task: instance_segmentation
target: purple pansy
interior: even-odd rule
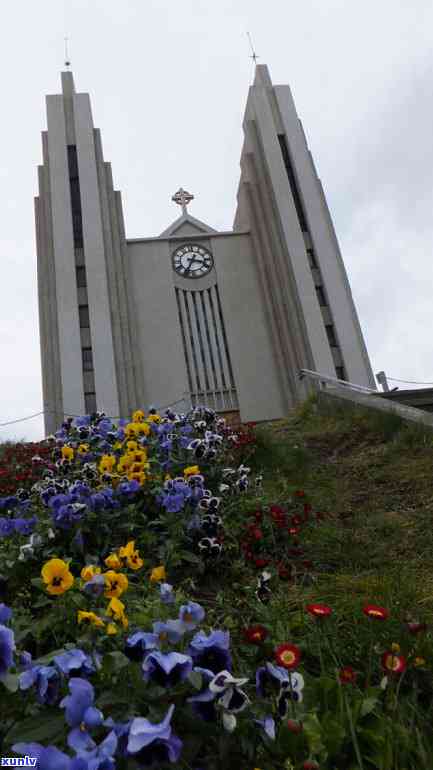
[[[143,678],[146,682],[150,681],[162,687],[172,687],[185,680],[192,670],[192,659],[188,656],[177,652],[163,653],[159,651],[148,653],[142,664]]]
[[[170,722],[174,709],[174,705],[171,705],[164,719],[159,723],[153,724],[146,719],[138,717],[133,720],[130,727],[127,749],[129,754],[134,755],[138,762],[146,767],[155,766],[159,766],[163,763],[168,761],[172,763],[177,762],[180,756],[182,748],[182,743],[180,739],[172,733]]]
[[[2,677],[9,669],[13,662],[13,653],[15,649],[15,639],[12,630],[3,625],[0,625],[0,677]]]
[[[191,703],[195,713],[205,721],[215,721],[217,716],[215,706],[216,693],[211,691],[208,686],[210,681],[214,680],[214,672],[196,666],[193,671],[201,674],[204,685],[198,694],[187,698],[187,702]]]
[[[65,717],[68,724],[73,728],[69,733],[67,740],[69,746],[77,752],[85,751],[94,749],[96,745],[90,735],[89,730],[102,724],[103,720],[103,716],[101,712],[93,706],[94,698],[94,688],[87,680],[80,678],[70,678],[69,685],[70,695],[65,697],[60,703],[60,707],[65,709]]]
[[[173,585],[166,583],[160,583],[160,597],[161,601],[165,604],[169,604],[174,603],[175,599],[173,592]]]
[[[258,725],[263,729],[265,733],[271,740],[275,740],[276,735],[275,730],[275,723],[274,719],[271,715],[267,715],[262,719],[255,719],[254,723]]]
[[[0,624],[5,624],[9,622],[12,616],[12,610],[3,603],[0,603]]]
[[[232,665],[229,651],[230,639],[230,633],[219,630],[210,632],[208,636],[201,630],[192,638],[187,652],[192,656],[195,665],[211,670],[216,674],[223,670],[230,671]]]
[[[184,624],[179,620],[174,620],[170,619],[165,622],[159,621],[153,623],[153,631],[162,642],[166,637],[170,643],[175,644],[182,638],[186,630]]]
[[[17,743],[12,745],[12,750],[17,754],[24,756],[29,756],[37,760],[37,770],[81,770],[76,766],[71,768],[71,758],[53,746],[45,747],[37,743]]]
[[[65,676],[69,676],[72,670],[75,675],[86,676],[90,675],[96,671],[96,667],[100,666],[100,656],[96,656],[96,666],[91,657],[80,649],[76,648],[54,657],[54,662]]]
[[[35,686],[37,699],[40,704],[54,705],[57,701],[59,693],[60,680],[58,670],[53,666],[42,666],[38,665],[34,666],[30,662],[27,666],[27,670],[20,674],[19,681],[20,690],[25,690]]]
[[[127,638],[126,642],[125,653],[128,658],[133,661],[142,661],[146,653],[159,647],[159,638],[158,634],[138,631]]]

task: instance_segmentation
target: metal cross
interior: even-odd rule
[[[182,206],[182,214],[185,215],[187,214],[187,206],[194,198],[194,196],[181,188],[172,196],[172,200],[177,204]]]

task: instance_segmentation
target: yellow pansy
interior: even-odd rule
[[[152,582],[156,582],[161,581],[166,579],[166,572],[165,567],[161,565],[161,566],[153,568],[150,577],[150,581]]]
[[[118,597],[124,593],[128,587],[128,580],[126,576],[121,573],[118,573],[112,570],[104,573],[105,587],[105,596],[110,598],[114,597]]]
[[[135,451],[139,449],[137,441],[133,440],[131,440],[126,442],[127,451],[130,452]]]
[[[110,555],[105,559],[105,563],[110,569],[111,570],[116,570],[122,567],[121,562],[117,554],[115,553],[114,553]]]
[[[134,423],[135,435],[139,436],[141,435],[148,436],[150,433],[150,428],[147,422],[143,422],[141,423]]]
[[[126,455],[122,455],[119,459],[118,464],[118,469],[119,473],[124,472],[129,468],[132,463],[132,459],[130,456]]]
[[[415,667],[419,667],[424,666],[426,662],[425,658],[418,656],[414,658],[414,665]]]
[[[81,572],[81,577],[86,583],[94,577],[94,575],[102,573],[100,568],[93,565],[88,565],[84,567],[83,568]]]
[[[123,443],[120,441],[116,441],[113,446],[113,450],[118,450],[123,448]]]
[[[113,635],[117,634],[118,630],[116,625],[113,623],[109,623],[106,628],[106,633],[109,635]]]
[[[159,414],[150,414],[152,415],[148,415],[147,420],[149,422],[153,422],[157,423],[161,422],[161,418]]]
[[[145,415],[143,411],[141,410],[137,410],[133,413],[132,418],[132,422],[134,423],[141,422],[145,419]]]
[[[97,627],[104,627],[105,624],[103,620],[97,616],[94,612],[88,612],[79,610],[78,613],[78,624],[84,623],[88,623]]]
[[[47,562],[43,567],[41,571],[42,578],[46,586],[48,593],[55,595],[60,595],[71,588],[74,582],[74,578],[69,569],[68,565],[61,559],[54,558]]]
[[[392,652],[399,653],[401,648],[400,649],[400,645],[397,643],[393,643],[392,642],[391,647]]]
[[[80,454],[85,454],[89,452],[89,444],[80,444],[78,447],[77,452]]]
[[[165,481],[171,480],[171,478],[170,474],[166,474],[164,480]]]
[[[186,476],[195,475],[200,473],[199,466],[195,465],[196,466],[190,466],[186,468],[185,468],[183,472],[185,477]]]
[[[124,629],[128,628],[129,623],[124,611],[126,606],[117,598],[112,598],[107,608],[107,615],[113,618],[114,621],[121,623]]]
[[[68,460],[72,460],[74,456],[74,451],[72,447],[67,446],[63,446],[61,449],[62,458]]]
[[[129,450],[127,455],[130,459],[131,463],[142,463],[147,461],[147,454],[146,450],[142,449],[140,450],[136,450],[130,451]]]
[[[130,541],[126,546],[119,549],[119,555],[120,559],[124,560],[129,567],[134,570],[140,569],[143,565],[143,560],[140,558],[138,550],[135,549],[135,541]]]
[[[129,423],[125,428],[125,435],[127,439],[134,439],[136,435],[136,426],[140,424],[138,423]]]
[[[127,477],[129,481],[135,480],[138,481],[140,485],[144,484],[146,480],[146,474],[143,472],[145,471],[141,471],[137,473],[129,473],[128,472]]]
[[[116,458],[112,455],[103,455],[100,461],[99,466],[99,470],[102,472],[112,472],[116,464]]]

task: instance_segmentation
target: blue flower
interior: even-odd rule
[[[264,729],[263,730],[266,734],[271,740],[275,740],[276,735],[275,732],[275,721],[271,715],[267,715],[262,719],[255,719],[254,722]]]
[[[105,589],[105,577],[101,574],[95,574],[92,578],[85,583],[83,587],[83,591],[93,596],[101,596]]]
[[[73,670],[76,676],[78,674],[81,676],[85,675],[87,676],[95,672],[96,668],[94,663],[89,655],[85,653],[80,648],[76,648],[54,657],[54,662],[65,676],[68,676]],[[100,656],[97,656],[96,661],[96,666],[100,665]]]
[[[186,679],[192,670],[192,659],[188,656],[175,652],[171,652],[166,654],[159,651],[148,653],[142,664],[143,675],[144,681],[151,681],[162,687],[171,687]]]
[[[84,751],[95,748],[95,744],[90,735],[89,730],[102,724],[103,720],[103,716],[101,712],[93,706],[94,698],[94,690],[92,686],[88,681],[81,678],[70,678],[69,685],[70,695],[65,697],[60,703],[60,707],[65,709],[65,717],[68,724],[73,728],[69,733],[67,740],[69,746],[77,752]]]
[[[229,651],[230,639],[230,633],[217,630],[211,632],[208,637],[204,632],[200,631],[193,637],[189,646],[188,652],[192,657],[195,665],[211,670],[216,674],[223,670],[231,671],[232,662]]]
[[[158,637],[161,642],[168,638],[169,643],[176,644],[182,638],[185,632],[185,628],[180,620],[169,620],[165,622],[158,621],[153,624],[153,631]]]
[[[175,598],[173,594],[173,585],[166,583],[160,583],[160,597],[161,601],[165,604],[170,604],[175,602]]]
[[[217,717],[215,706],[216,693],[211,691],[208,686],[209,682],[214,679],[214,672],[196,666],[193,671],[202,674],[202,682],[204,679],[204,685],[198,694],[187,698],[187,702],[192,704],[193,711],[205,721],[215,721]]]
[[[12,750],[17,754],[24,756],[29,756],[37,759],[37,770],[79,770],[79,768],[71,768],[71,758],[53,746],[45,747],[37,743],[18,743],[11,746]]]
[[[179,614],[179,618],[186,630],[194,630],[198,624],[202,622],[205,616],[205,611],[198,603],[190,602],[189,603],[180,607]]]
[[[15,639],[12,630],[3,625],[0,625],[0,678],[8,671],[13,662],[13,653],[15,649]]]
[[[116,489],[116,493],[120,496],[132,497],[135,494],[142,488],[137,480],[133,479],[133,480],[120,483]]]
[[[259,668],[256,673],[256,691],[259,696],[264,697],[266,693],[266,685],[276,685],[280,690],[282,683],[286,682],[289,683],[288,671],[282,667],[276,666],[271,663],[267,662],[264,667]]]
[[[139,763],[147,767],[155,766],[158,767],[163,763],[168,761],[172,763],[177,762],[180,756],[182,748],[182,743],[179,738],[172,733],[170,722],[174,709],[174,705],[171,705],[164,719],[159,723],[153,724],[146,719],[138,717],[133,720],[130,727],[128,743],[127,747],[128,753],[135,756]]]
[[[56,668],[52,666],[42,666],[38,665],[34,666],[30,663],[27,668],[27,670],[20,674],[19,681],[20,690],[26,690],[32,687],[36,687],[36,695],[37,699],[41,704],[54,705],[57,701],[59,693],[59,687],[60,683],[59,674]]]
[[[74,760],[76,764],[71,766],[71,770],[115,770],[115,764],[113,756],[117,748],[118,740],[115,731],[111,731],[101,743],[91,751],[79,751],[78,757]]]
[[[32,533],[38,521],[37,517],[33,517],[29,519],[19,518],[14,519],[14,524],[15,530],[18,534],[23,535],[28,535]]]
[[[3,603],[0,603],[0,624],[5,624],[9,622],[12,616],[12,610]]]
[[[13,520],[5,517],[0,517],[0,537],[9,537],[14,533],[15,529]]]
[[[116,736],[118,741],[117,746],[117,752],[120,756],[125,757],[127,756],[127,746],[129,734],[130,727],[132,723],[132,719],[124,723],[115,723],[113,719],[110,717],[104,721],[104,726],[112,728]]]
[[[155,633],[149,633],[138,631],[127,638],[126,643],[125,653],[128,658],[133,661],[142,661],[146,652],[159,648],[159,636]]]

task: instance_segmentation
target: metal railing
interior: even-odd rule
[[[337,387],[342,386],[348,389],[367,394],[376,394],[379,392],[375,389],[369,388],[365,386],[358,385],[347,381],[321,374],[321,373],[305,369],[299,369],[299,379],[301,380],[305,377],[318,382],[324,387],[329,386]]]

